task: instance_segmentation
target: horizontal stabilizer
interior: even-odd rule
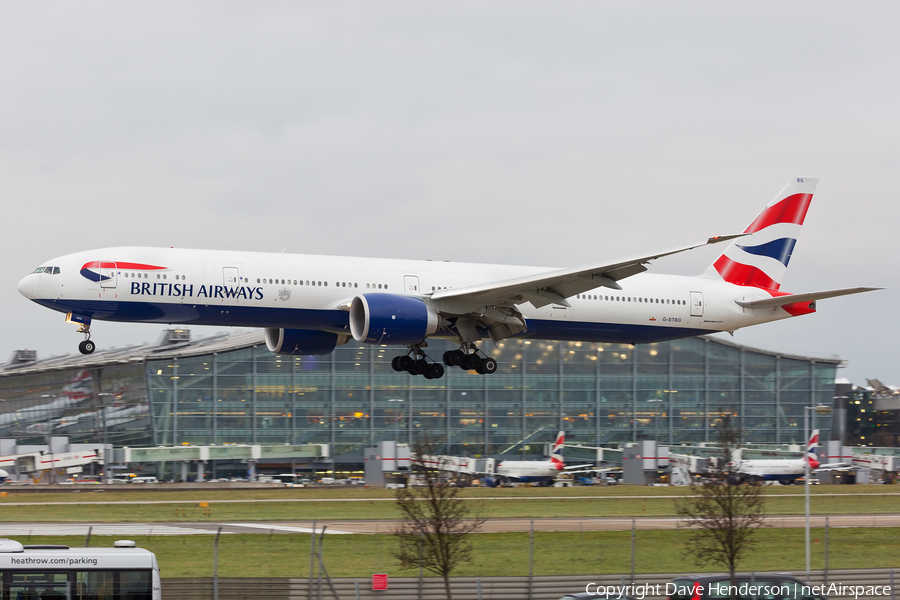
[[[745,308],[767,308],[783,306],[789,304],[815,301],[822,299],[879,290],[884,288],[860,287],[799,294],[789,294],[775,297],[749,301],[741,300],[735,300],[737,304]]]

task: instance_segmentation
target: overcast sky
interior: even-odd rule
[[[900,4],[822,2],[516,2],[57,2],[0,4],[0,205],[3,209],[0,303],[4,316],[0,361],[19,348],[37,349],[40,357],[73,352],[81,338],[62,316],[26,300],[15,289],[20,278],[54,256],[118,244],[440,259],[566,266],[664,248],[741,230],[792,177],[819,176],[819,185],[782,289],[796,292],[864,285],[886,287],[886,291],[821,301],[818,314],[737,331],[733,340],[765,349],[848,360],[839,374],[860,385],[869,377],[900,385],[898,342],[897,184],[900,138]],[[96,322],[93,337],[101,348],[153,341],[162,326]],[[707,249],[655,263],[654,272],[700,273],[718,254]],[[194,326],[195,337],[212,331]]]

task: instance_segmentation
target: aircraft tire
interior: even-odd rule
[[[458,349],[456,350],[449,351],[449,357],[450,361],[448,364],[451,366],[458,366],[462,365],[466,358],[466,354]]]
[[[482,360],[480,365],[480,372],[483,374],[492,374],[497,371],[498,365],[495,359],[489,357]]]
[[[405,355],[398,357],[398,361],[397,364],[401,371],[408,371],[413,366],[414,362],[412,358],[408,355]]]
[[[428,370],[426,372],[426,377],[432,379],[439,379],[443,377],[445,371],[443,366],[437,363],[433,363],[428,366]]]
[[[470,353],[472,354],[465,355],[465,360],[459,365],[465,370],[476,370],[481,362],[481,360],[476,353]]]
[[[95,344],[90,340],[87,340],[80,342],[78,348],[81,354],[86,354],[84,355],[92,354],[95,350]]]
[[[404,370],[399,367],[399,362],[402,357],[400,356],[396,356],[392,359],[391,364],[391,366],[394,371],[399,372]]]
[[[417,375],[423,375],[427,372],[428,368],[428,362],[424,359],[417,359],[414,363],[410,370]]]

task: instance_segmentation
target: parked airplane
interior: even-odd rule
[[[495,342],[512,337],[568,341],[648,343],[725,331],[815,312],[817,300],[876,289],[852,288],[789,295],[779,289],[818,180],[797,177],[776,196],[742,234],[717,237],[670,250],[563,269],[501,265],[200,250],[123,247],[85,251],[49,260],[19,282],[18,289],[25,297],[61,313],[85,335],[78,349],[88,355],[96,348],[90,337],[92,320],[265,328],[267,348],[281,354],[327,354],[352,339],[365,344],[407,346],[407,351],[392,360],[393,369],[439,379],[445,368],[427,357],[424,350],[428,336],[458,340],[460,349],[445,352],[442,363],[481,373],[495,373],[497,361],[479,351],[475,343],[487,337]],[[643,273],[651,261],[687,250],[733,239],[722,255],[700,276],[691,277]]]
[[[2,469],[0,469],[0,483],[4,483],[9,477],[9,476],[8,472]]]
[[[488,485],[496,485],[498,482],[512,480],[524,483],[537,483],[543,486],[551,485],[559,474],[567,469],[564,463],[563,450],[565,435],[565,431],[559,431],[556,438],[549,460],[543,461],[518,461],[506,460],[499,462],[495,467],[493,481],[488,481]],[[587,465],[580,465],[569,469],[581,468]]]
[[[819,440],[819,430],[813,430],[808,443],[805,457],[800,459],[768,459],[739,461],[737,471],[746,479],[752,479],[764,481],[776,481],[786,483],[792,483],[805,475],[805,462],[809,462],[810,473],[815,473],[836,470],[844,470],[853,468],[850,463],[835,463],[821,464],[818,460],[817,448]]]

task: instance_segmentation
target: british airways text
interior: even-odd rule
[[[215,286],[200,285],[195,296],[194,291],[195,286],[191,284],[152,283],[146,282],[131,282],[131,295],[140,295],[167,296],[173,297],[220,298],[225,299],[229,298],[253,300],[263,300],[263,288]]]

